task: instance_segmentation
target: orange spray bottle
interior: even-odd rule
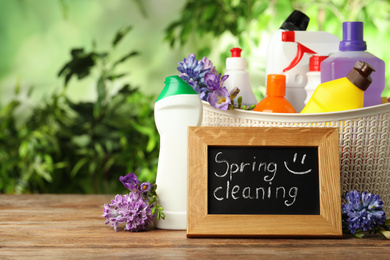
[[[281,74],[268,74],[267,77],[267,83],[266,96],[263,100],[258,103],[254,109],[254,111],[264,112],[281,113],[296,113],[295,109],[285,97],[286,89],[286,76]]]

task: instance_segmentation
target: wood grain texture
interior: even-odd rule
[[[274,236],[283,237],[338,237],[342,236],[341,214],[340,183],[338,137],[338,130],[334,128],[289,128],[249,127],[245,128],[223,127],[189,127],[188,134],[188,194],[187,237],[202,237],[249,236],[270,237]],[[220,215],[208,214],[207,203],[207,170],[207,147],[212,145],[225,146],[269,146],[292,147],[309,146],[318,147],[319,169],[320,216],[294,215]]]
[[[102,206],[113,198],[113,195],[0,195],[0,259],[114,259],[126,257],[126,259],[230,259],[241,257],[248,259],[261,259],[265,258],[276,259],[284,258],[329,259],[345,259],[352,256],[356,259],[388,259],[390,252],[390,241],[381,236],[370,236],[365,239],[356,239],[351,236],[347,236],[342,239],[265,239],[243,238],[239,239],[225,238],[212,239],[208,238],[186,238],[186,231],[155,230],[136,233],[120,230],[116,233],[112,227],[106,226],[102,217]]]

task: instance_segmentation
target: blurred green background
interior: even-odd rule
[[[342,38],[342,21],[364,21],[364,35],[369,51],[389,64],[390,22],[390,4],[388,0],[359,1],[355,0],[314,1],[254,0],[109,0],[0,0],[0,193],[123,193],[123,187],[118,179],[130,171],[136,173],[142,181],[155,182],[159,144],[159,137],[154,124],[153,106],[157,96],[163,87],[165,77],[177,74],[177,63],[190,53],[195,53],[199,59],[206,55],[216,66],[218,71],[223,72],[225,60],[230,54],[229,49],[239,45],[243,50],[243,54],[248,60],[251,84],[260,99],[264,92],[265,64],[267,44],[271,35],[294,9],[302,10],[311,18],[308,31],[322,30],[330,32]],[[390,96],[390,87],[387,83],[383,96]],[[386,72],[388,83],[390,73],[387,65]]]

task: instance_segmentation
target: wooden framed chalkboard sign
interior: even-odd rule
[[[188,182],[187,237],[342,237],[338,128],[239,127],[188,127]]]

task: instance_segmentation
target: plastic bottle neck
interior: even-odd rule
[[[246,70],[247,66],[247,62],[245,58],[243,57],[228,57],[226,61],[226,69],[229,70]]]
[[[286,78],[286,76],[281,74],[271,74],[267,75],[267,86],[266,93],[267,97],[283,97],[285,96],[286,88],[285,84]]]
[[[231,57],[228,57],[226,61],[226,69],[229,70],[246,70],[247,66],[247,62],[245,58],[243,57],[241,57],[241,53],[242,49],[235,47],[237,48],[233,48],[229,51],[231,52]]]

